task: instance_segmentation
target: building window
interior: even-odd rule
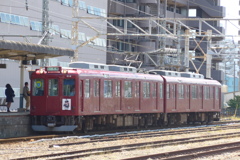
[[[50,26],[49,32],[54,35],[59,34],[60,34],[60,29],[58,25],[54,25]]]
[[[79,1],[79,9],[84,10],[86,10],[86,6],[85,2],[81,1]]]
[[[0,13],[0,21],[4,23],[9,23],[18,25],[27,26],[28,28],[29,24],[29,20],[28,17],[25,17],[11,14],[5,13]]]
[[[85,33],[79,32],[78,35],[78,40],[81,41],[86,41],[86,38]]]
[[[196,17],[197,15],[197,10],[195,9],[189,9],[188,13],[188,17]]]
[[[42,30],[42,22],[30,21],[30,29],[32,30],[41,32]]]
[[[63,38],[71,39],[71,31],[69,30],[61,29],[60,37]]]

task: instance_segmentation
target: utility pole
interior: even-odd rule
[[[42,0],[42,35],[46,34],[45,33],[45,32],[49,32],[49,0]],[[47,45],[49,45],[49,37],[47,33],[46,36],[43,38],[42,43],[42,44]]]
[[[74,56],[72,60],[73,61],[78,61],[78,26],[79,20],[75,17],[78,17],[79,7],[79,0],[73,0],[72,15],[72,23],[71,38],[72,48],[74,51]]]
[[[49,0],[42,0],[42,32],[43,38],[41,44],[45,45],[49,45],[49,34],[48,36],[49,28]],[[49,60],[47,59],[41,59],[41,67],[48,66],[49,64]]]

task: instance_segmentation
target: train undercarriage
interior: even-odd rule
[[[220,112],[209,112],[205,113],[203,112],[201,113],[170,113],[166,114],[162,113],[137,114],[113,115],[105,115],[83,116],[32,116],[32,127],[34,131],[58,131],[63,132],[67,131],[86,132],[90,131],[111,129],[124,128],[129,128],[133,127],[138,128],[157,127],[172,126],[180,126],[186,124],[208,124],[215,120],[220,120]]]

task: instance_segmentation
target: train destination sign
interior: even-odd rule
[[[60,68],[62,67],[46,67],[46,71],[60,71]]]

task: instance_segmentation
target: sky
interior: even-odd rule
[[[220,6],[225,6],[226,8],[226,17],[224,19],[236,18],[238,19],[240,18],[239,13],[240,9],[239,0],[221,0],[220,4],[222,5]],[[230,21],[226,24],[224,20],[222,23],[221,21],[221,26],[225,28],[226,30],[226,35],[238,35],[238,30],[240,30],[240,25],[239,27],[238,21]]]

